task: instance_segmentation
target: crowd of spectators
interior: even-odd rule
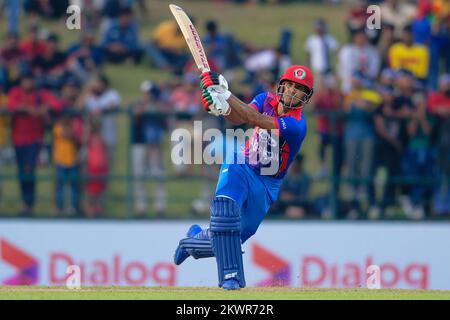
[[[259,93],[274,89],[281,73],[292,63],[309,64],[317,80],[314,97],[306,113],[317,113],[310,121],[316,121],[316,132],[310,130],[309,135],[319,134],[317,173],[309,174],[304,168],[304,155],[299,156],[289,173],[280,195],[280,202],[271,211],[291,217],[330,217],[333,210],[339,218],[383,218],[399,207],[407,217],[417,219],[450,214],[450,7],[440,0],[398,1],[387,0],[380,3],[382,22],[380,30],[366,29],[368,3],[362,0],[351,1],[347,18],[348,42],[340,43],[328,28],[326,18],[318,18],[311,27],[311,34],[304,43],[306,61],[293,61],[291,50],[295,28],[281,30],[277,46],[261,48],[240,40],[233,34],[222,32],[216,21],[207,21],[202,30],[202,41],[213,69],[224,73],[229,82],[240,84],[232,90],[246,102]],[[21,36],[13,18],[0,49],[0,124],[0,157],[12,144],[25,217],[33,215],[36,201],[36,167],[47,160],[55,170],[55,211],[61,215],[101,216],[105,211],[111,178],[117,161],[118,135],[117,114],[126,112],[130,114],[130,162],[134,211],[137,216],[146,216],[152,206],[158,217],[163,217],[168,207],[167,164],[164,145],[172,128],[185,128],[194,135],[193,120],[202,120],[203,128],[225,128],[224,120],[201,113],[197,71],[175,19],[165,20],[153,28],[148,39],[139,38],[139,24],[133,9],[139,4],[139,14],[149,15],[145,1],[104,0],[100,1],[79,1],[84,5],[83,28],[78,41],[62,49],[60,35],[47,32],[40,23],[41,17],[56,18],[66,13],[58,9],[70,1],[59,1],[54,7],[51,1],[11,1],[9,11],[25,10],[28,15],[26,32]],[[141,95],[126,110],[120,94],[103,73],[104,64],[119,64],[149,66],[174,74],[172,79],[164,82],[144,81],[141,85]],[[192,213],[207,212],[214,187],[214,167],[204,166],[197,172],[195,166],[173,165],[176,177],[198,175],[202,176],[202,191],[192,203]],[[329,190],[321,194],[311,192],[315,180],[331,182]],[[150,195],[145,181],[157,181]],[[66,186],[70,191],[70,202],[66,201]],[[9,130],[12,143],[7,143]]]
[[[377,30],[367,28],[367,1],[352,1],[348,14],[347,26],[349,39],[348,43],[339,44],[322,19],[317,20],[314,26],[315,34],[310,36],[305,43],[309,64],[319,79],[319,86],[311,104],[317,115],[317,128],[320,138],[319,157],[321,164],[316,178],[330,177],[343,183],[334,184],[331,190],[340,196],[336,204],[338,217],[356,218],[360,217],[379,218],[394,214],[397,206],[408,218],[415,219],[433,216],[449,215],[450,211],[449,171],[450,155],[449,133],[450,93],[450,4],[443,1],[424,0],[414,1],[402,1],[386,0],[380,4],[381,28]],[[331,148],[332,159],[327,162],[326,150]],[[321,213],[326,216],[328,211],[326,206]]]

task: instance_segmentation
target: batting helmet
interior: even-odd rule
[[[303,104],[308,103],[313,93],[314,82],[314,78],[312,73],[310,69],[304,66],[297,65],[293,65],[286,70],[281,77],[279,82],[278,89],[278,94],[281,95],[281,87],[283,81],[290,81],[302,85],[308,89],[304,98],[300,100]],[[288,106],[286,107],[295,108],[300,106]]]

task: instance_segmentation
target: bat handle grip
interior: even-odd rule
[[[211,70],[208,68],[200,68],[201,73],[208,72]]]

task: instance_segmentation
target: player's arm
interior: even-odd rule
[[[230,105],[231,111],[230,115],[234,113],[234,117],[238,118],[245,123],[253,126],[257,126],[263,129],[277,129],[277,125],[275,117],[265,115],[258,112],[252,107],[245,103],[235,96],[231,94],[227,101]]]
[[[277,129],[277,123],[275,118],[270,116],[264,115],[259,112],[251,105],[249,105],[239,99],[228,91],[228,84],[224,77],[216,72],[209,72],[202,73],[200,86],[203,90],[203,98],[202,100],[205,110],[214,115],[223,115],[228,120],[235,124],[249,124],[253,126],[258,126],[264,129]]]
[[[239,114],[235,111],[231,110],[230,113],[230,114],[224,116],[225,119],[229,121],[235,125],[241,125],[245,123],[245,121],[240,118]]]

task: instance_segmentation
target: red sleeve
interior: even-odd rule
[[[43,103],[47,105],[56,111],[61,111],[62,109],[62,101],[59,100],[56,96],[49,92],[49,91],[45,90],[42,94],[43,96]]]
[[[14,112],[20,105],[21,101],[20,100],[20,92],[18,88],[14,88],[10,90],[8,97],[8,101],[7,105],[8,111]]]
[[[438,98],[436,94],[434,93],[433,93],[429,96],[428,101],[428,111],[432,113],[434,113],[436,110],[437,102]]]

